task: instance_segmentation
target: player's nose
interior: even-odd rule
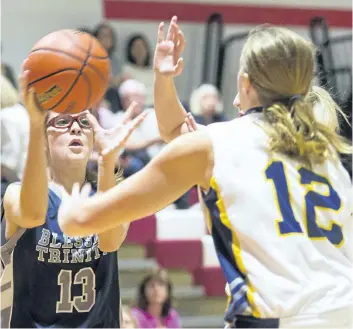
[[[239,94],[238,92],[234,99],[233,104],[233,105],[235,108],[239,108],[240,106],[240,99]]]
[[[80,126],[76,120],[75,123],[74,121],[70,129],[70,133],[73,134],[81,134],[82,132],[82,130]]]

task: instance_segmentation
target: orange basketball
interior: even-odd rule
[[[47,35],[37,42],[30,52],[23,69],[30,71],[28,79],[29,86],[34,86],[38,101],[42,108],[46,110],[51,110],[61,113],[77,113],[89,108],[100,100],[104,95],[107,88],[110,75],[110,61],[107,53],[96,38],[87,33],[74,30],[60,30]]]

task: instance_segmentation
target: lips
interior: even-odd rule
[[[83,145],[82,141],[78,139],[75,139],[71,141],[69,145],[70,146],[83,146]]]

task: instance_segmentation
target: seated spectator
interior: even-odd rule
[[[141,82],[145,85],[146,89],[146,104],[151,107],[154,102],[153,98],[154,78],[154,72],[152,66],[152,59],[150,47],[146,38],[142,34],[138,34],[133,36],[128,40],[126,50],[126,62],[124,66],[124,76],[128,76],[132,79],[137,80]]]
[[[159,132],[158,125],[154,109],[149,108],[145,109],[146,91],[145,87],[141,82],[134,80],[127,80],[122,83],[119,89],[119,94],[124,112],[132,102],[137,102],[140,106],[136,107],[136,113],[134,113],[134,118],[144,110],[149,113],[140,126],[135,129],[126,144],[125,151],[121,159],[124,169],[125,176],[127,177],[139,170],[151,160],[161,149],[164,145],[160,137]],[[117,113],[116,115],[119,121],[123,117],[123,113]]]
[[[228,121],[226,117],[223,113],[223,105],[220,99],[219,92],[215,86],[208,84],[203,84],[192,93],[190,100],[190,110],[194,117],[195,121],[199,124],[203,125],[207,125],[216,122]]]
[[[84,26],[85,27],[81,27],[76,30],[87,33],[92,35],[93,34],[91,30],[88,28]]]
[[[128,306],[124,305],[123,304],[121,308],[122,312],[121,327],[122,328],[136,328],[138,327],[137,322],[133,315],[131,310]]]
[[[93,34],[100,42],[106,50],[109,56],[111,65],[111,72],[110,85],[105,95],[106,99],[110,102],[111,106],[111,110],[115,113],[121,109],[121,105],[117,88],[121,83],[124,79],[122,75],[122,67],[123,63],[121,61],[118,57],[116,51],[117,44],[115,31],[109,24],[105,23],[100,23],[93,32]]]
[[[17,91],[17,80],[15,77],[14,71],[13,70],[11,66],[1,61],[0,71],[1,75],[7,78],[8,80]],[[3,55],[3,48],[1,43],[1,52]]]
[[[9,79],[3,75],[1,75],[0,78],[0,95],[1,109],[13,106],[19,101],[19,96],[17,91]]]
[[[181,328],[180,316],[176,310],[172,308],[172,286],[168,278],[167,273],[163,270],[157,270],[157,271],[145,277],[142,281],[138,289],[138,297],[137,306],[131,310],[136,319],[139,328]]]

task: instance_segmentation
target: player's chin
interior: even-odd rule
[[[67,156],[68,160],[72,159],[73,160],[77,160],[81,159],[84,160],[88,160],[90,152],[90,151],[87,147],[83,146],[79,146],[81,147],[69,147],[69,148],[67,152]]]

